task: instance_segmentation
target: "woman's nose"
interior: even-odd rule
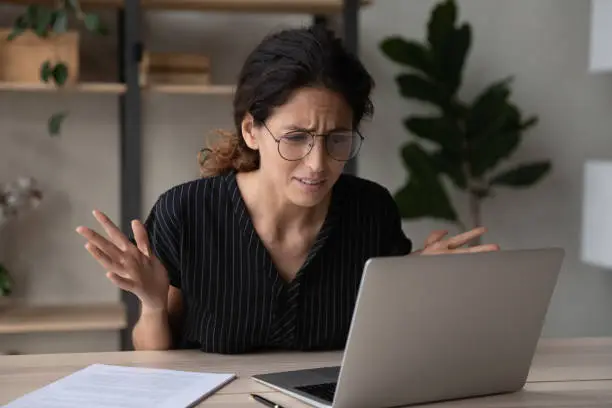
[[[306,164],[314,171],[319,171],[323,169],[324,165],[327,155],[325,144],[325,136],[321,136],[315,138],[313,147],[310,152],[306,157]]]

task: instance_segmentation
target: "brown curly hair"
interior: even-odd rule
[[[216,130],[220,137],[207,147],[200,150],[198,154],[198,161],[200,168],[200,173],[202,177],[212,176],[221,174],[230,169],[233,169],[239,172],[249,172],[259,168],[259,153],[249,148],[246,144],[243,138],[235,133],[222,130]]]
[[[220,137],[197,153],[201,176],[214,176],[230,170],[241,172],[248,172],[258,169],[260,164],[259,152],[248,147],[241,132],[242,122],[247,113],[251,114],[254,120],[254,126],[262,126],[275,108],[284,104],[296,89],[311,86],[322,86],[343,96],[351,108],[353,115],[353,127],[357,129],[362,119],[373,114],[373,107],[369,96],[374,85],[373,80],[360,61],[345,49],[340,39],[335,37],[332,31],[316,25],[308,28],[287,29],[268,35],[248,56],[240,73],[233,102],[235,132],[217,131]]]

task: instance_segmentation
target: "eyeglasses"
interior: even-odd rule
[[[323,137],[326,151],[332,158],[338,161],[348,161],[357,156],[363,142],[364,138],[358,131],[337,131],[332,133],[319,135],[306,131],[292,131],[278,138],[277,139],[264,123],[264,126],[278,145],[278,151],[280,156],[284,159],[290,161],[295,161],[300,160],[307,156],[312,150],[314,146],[316,137]]]

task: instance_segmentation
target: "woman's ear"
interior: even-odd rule
[[[254,119],[250,113],[247,113],[244,118],[242,122],[241,127],[242,135],[248,147],[254,150],[258,150],[258,142],[257,137],[255,133],[255,126]]]

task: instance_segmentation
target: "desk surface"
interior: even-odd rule
[[[254,382],[249,377],[254,374],[273,371],[315,367],[339,364],[342,355],[337,352],[313,353],[280,353],[226,356],[207,354],[195,351],[134,352],[87,353],[10,356],[0,356],[0,405],[67,375],[92,363],[100,363],[144,367],[177,369],[182,370],[228,372],[237,373],[239,378],[202,403],[202,407],[218,408],[263,407],[250,399],[249,392],[263,393],[271,399],[289,408],[302,408],[304,405]],[[558,407],[576,407],[603,408],[612,406],[612,338],[594,338],[590,339],[546,339],[540,343],[525,390],[518,393],[428,405],[429,408],[446,407],[502,407],[506,408],[531,407],[545,408]]]

